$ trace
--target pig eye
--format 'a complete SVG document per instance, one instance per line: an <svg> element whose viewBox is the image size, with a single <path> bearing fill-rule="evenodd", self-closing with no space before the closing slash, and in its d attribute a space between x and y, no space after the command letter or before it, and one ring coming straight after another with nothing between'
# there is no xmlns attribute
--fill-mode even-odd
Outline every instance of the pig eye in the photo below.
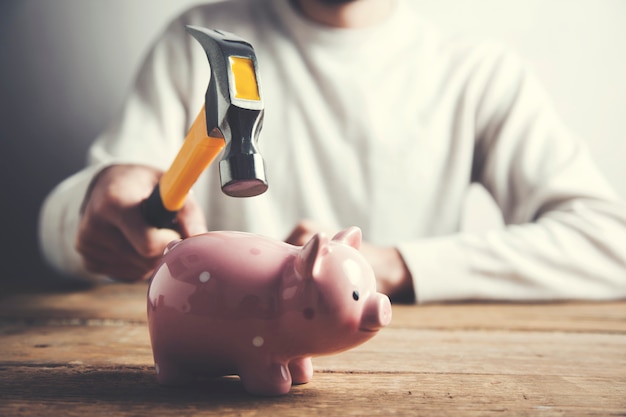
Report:
<svg viewBox="0 0 626 417"><path fill-rule="evenodd" d="M355 290L354 292L353 290L352 296L355 301L358 301L359 299L359 292Z"/></svg>

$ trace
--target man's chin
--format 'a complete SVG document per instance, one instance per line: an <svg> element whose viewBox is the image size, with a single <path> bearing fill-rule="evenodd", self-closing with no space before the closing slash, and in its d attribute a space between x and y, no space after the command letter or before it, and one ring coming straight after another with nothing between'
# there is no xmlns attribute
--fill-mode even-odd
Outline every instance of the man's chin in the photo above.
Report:
<svg viewBox="0 0 626 417"><path fill-rule="evenodd" d="M327 5L340 5L354 2L359 0L315 0L318 2Z"/></svg>

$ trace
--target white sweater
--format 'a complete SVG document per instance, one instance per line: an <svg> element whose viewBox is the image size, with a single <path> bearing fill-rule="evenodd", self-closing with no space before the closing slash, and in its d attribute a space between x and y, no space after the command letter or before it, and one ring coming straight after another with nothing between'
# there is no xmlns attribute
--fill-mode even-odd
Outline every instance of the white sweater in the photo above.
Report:
<svg viewBox="0 0 626 417"><path fill-rule="evenodd" d="M516 56L494 43L445 38L418 17L403 0L391 18L376 27L356 30L326 28L305 20L291 8L288 0L234 0L195 7L174 20L149 54L121 114L90 148L89 167L64 181L48 197L41 211L40 235L43 251L50 264L71 275L88 277L73 246L77 228L80 204L92 175L108 164L123 162L143 163L166 169L180 147L185 134L202 105L210 71L203 49L184 30L185 23L233 32L253 43L260 66L260 80L266 111L259 146L266 163L269 191L251 199L235 199L221 194L216 163L212 164L193 189L204 209L210 229L244 230L283 239L301 219L310 218L335 231L354 224L362 229L366 242L398 247L411 273L418 302L467 299L529 300L626 298L626 209L592 163L586 147L563 126L536 79ZM502 211L507 227L479 234L459 233L463 203L471 183L483 184Z"/></svg>

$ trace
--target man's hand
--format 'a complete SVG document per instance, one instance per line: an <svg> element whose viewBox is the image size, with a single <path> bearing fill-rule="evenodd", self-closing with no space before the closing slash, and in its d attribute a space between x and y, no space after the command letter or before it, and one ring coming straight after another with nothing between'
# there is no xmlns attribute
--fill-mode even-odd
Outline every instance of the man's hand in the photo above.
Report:
<svg viewBox="0 0 626 417"><path fill-rule="evenodd" d="M178 230L158 229L147 224L141 214L141 204L149 195L163 173L147 166L133 165L113 165L100 172L93 181L84 203L75 246L82 257L86 269L91 272L106 275L113 279L125 281L138 281L149 277L169 242L206 231L206 223L201 209L190 194L177 217Z"/></svg>
<svg viewBox="0 0 626 417"><path fill-rule="evenodd" d="M392 301L407 302L412 302L414 299L413 285L411 276L400 254L396 248L376 246L363 241L361 245L360 251L373 268L377 282L377 290L389 296ZM310 240L316 233L324 232L332 237L335 233L325 230L313 222L308 220L304 220L297 224L285 241L293 245L302 246Z"/></svg>

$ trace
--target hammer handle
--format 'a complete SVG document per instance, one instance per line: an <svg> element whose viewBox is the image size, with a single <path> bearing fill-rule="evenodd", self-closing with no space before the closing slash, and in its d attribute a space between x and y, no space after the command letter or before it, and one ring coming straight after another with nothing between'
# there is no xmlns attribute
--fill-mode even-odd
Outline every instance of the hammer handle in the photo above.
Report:
<svg viewBox="0 0 626 417"><path fill-rule="evenodd" d="M222 150L225 146L225 140L220 137L214 137L208 136L207 131L205 113L205 108L203 107L191 127L177 155L169 168L163 175L151 194L143 203L143 211L145 219L153 226L160 228L174 228L177 213L182 207L191 188L201 174Z"/></svg>

